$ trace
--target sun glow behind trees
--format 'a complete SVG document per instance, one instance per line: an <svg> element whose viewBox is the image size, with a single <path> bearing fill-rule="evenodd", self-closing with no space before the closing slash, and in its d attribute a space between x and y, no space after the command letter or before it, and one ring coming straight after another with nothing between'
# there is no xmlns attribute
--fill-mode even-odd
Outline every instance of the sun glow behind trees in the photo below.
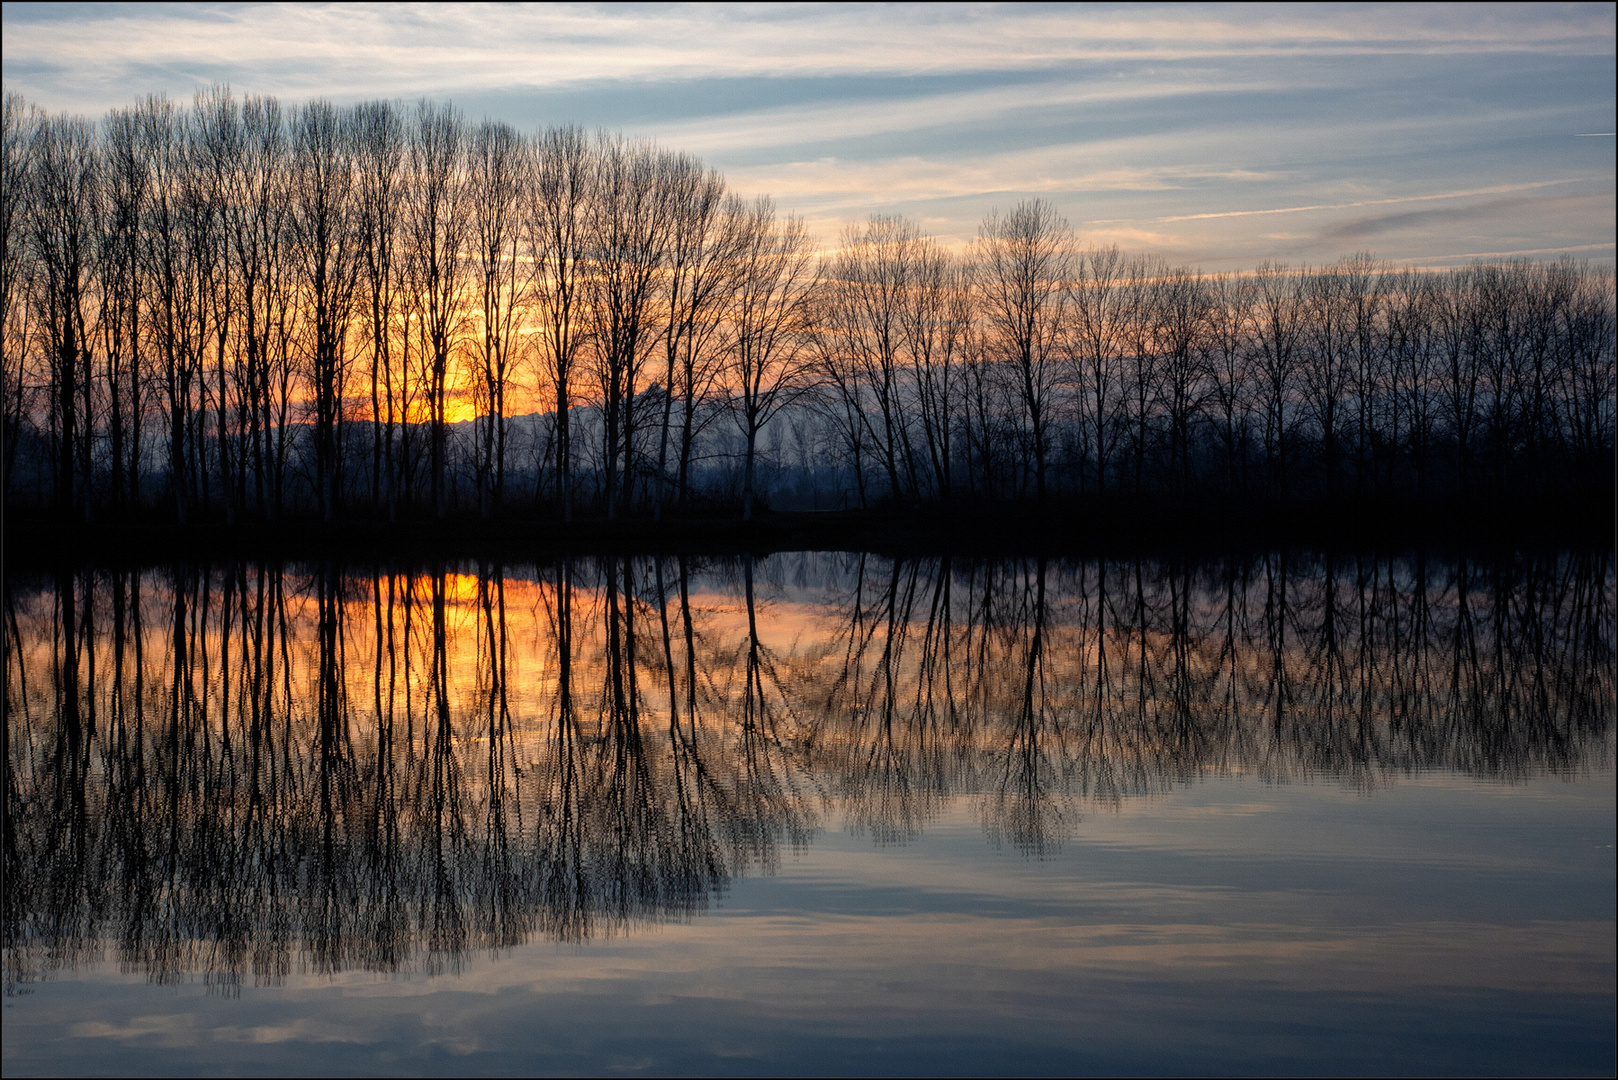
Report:
<svg viewBox="0 0 1618 1080"><path fill-rule="evenodd" d="M1612 274L1571 263L1482 266L1437 275L1395 270L1360 256L1318 271L1265 264L1255 275L1210 277L1108 247L1083 249L1056 208L1038 200L987 217L970 252L953 254L902 218L874 216L818 258L802 221L726 191L725 179L691 155L563 126L528 136L498 122L470 123L447 103L282 106L215 87L184 108L154 97L94 125L6 100L4 444L8 503L48 490L59 511L86 516L165 501L181 522L197 514L271 519L309 509L329 521L344 507L497 513L514 504L653 514L714 491L714 461L747 517L761 492L759 468L790 423L810 483L829 487L829 504L1081 495L1291 498L1609 489L1614 432Z"/></svg>

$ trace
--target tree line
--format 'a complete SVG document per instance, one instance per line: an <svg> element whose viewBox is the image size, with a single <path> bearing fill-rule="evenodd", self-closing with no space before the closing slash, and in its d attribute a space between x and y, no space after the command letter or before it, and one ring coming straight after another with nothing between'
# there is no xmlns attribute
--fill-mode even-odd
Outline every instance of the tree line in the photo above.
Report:
<svg viewBox="0 0 1618 1080"><path fill-rule="evenodd" d="M706 564L686 558L564 559L536 566L378 567L236 563L133 572L84 569L10 582L3 601L6 746L4 961L7 987L107 953L161 981L201 970L226 988L303 971L445 969L471 952L540 937L580 940L701 913L731 882L839 823L882 844L914 840L962 799L975 805L988 837L1037 856L1062 846L1082 811L1231 772L1280 781L1327 778L1364 789L1435 770L1513 782L1611 766L1614 574L1610 553L1481 559L1267 557L1208 561L893 560L828 554ZM784 600L813 612L789 646L770 627L771 606Z"/></svg>
<svg viewBox="0 0 1618 1080"><path fill-rule="evenodd" d="M1265 501L1611 495L1614 448L1614 278L1610 268L1568 261L1479 264L1443 272L1392 267L1360 254L1321 268L1266 263L1251 273L1209 274L1082 241L1052 204L1036 199L986 216L971 247L954 252L901 216L873 215L818 252L802 219L730 191L721 175L692 155L573 126L528 133L433 102L293 105L213 87L185 107L156 96L97 121L45 113L5 95L3 446L7 506L51 506L64 517L160 512L176 519L274 520L287 515L501 513L515 508L646 516L719 499L751 516L755 502L798 490L829 506L1098 496Z"/></svg>

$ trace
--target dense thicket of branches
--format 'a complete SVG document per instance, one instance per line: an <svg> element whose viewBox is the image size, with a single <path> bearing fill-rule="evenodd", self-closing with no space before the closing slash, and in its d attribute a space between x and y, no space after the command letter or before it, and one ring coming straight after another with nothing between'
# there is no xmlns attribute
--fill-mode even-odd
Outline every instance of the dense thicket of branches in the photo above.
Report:
<svg viewBox="0 0 1618 1080"><path fill-rule="evenodd" d="M1436 272L1392 268L1360 255L1320 269L1265 264L1252 274L1209 275L1109 248L1083 248L1055 207L1037 200L987 217L971 250L953 254L902 218L874 216L816 259L803 222L727 192L723 178L689 155L566 127L529 135L434 103L282 106L214 88L185 109L156 97L92 123L5 99L3 447L7 506L46 505L83 518L155 508L176 518L274 519L286 513L500 512L513 506L655 514L698 498L824 506L1081 495L1254 500L1426 499L1611 493L1614 448L1614 278L1608 267L1520 261Z"/></svg>

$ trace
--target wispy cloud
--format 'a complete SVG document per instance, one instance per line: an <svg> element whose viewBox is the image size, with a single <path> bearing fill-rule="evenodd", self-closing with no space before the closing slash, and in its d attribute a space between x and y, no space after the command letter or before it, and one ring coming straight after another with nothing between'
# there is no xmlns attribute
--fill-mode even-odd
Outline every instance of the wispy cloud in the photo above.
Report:
<svg viewBox="0 0 1618 1080"><path fill-rule="evenodd" d="M1338 240L1357 240L1406 228L1473 221L1483 218L1498 217L1506 211L1532 203L1534 199L1525 197L1489 201L1463 207L1419 210L1360 218L1336 224L1322 231L1325 237Z"/></svg>
<svg viewBox="0 0 1618 1080"><path fill-rule="evenodd" d="M1614 251L1614 243L1604 243L1542 248L1523 248L1493 251L1476 251L1439 254L1428 254L1415 257L1412 261L1418 264L1439 263L1450 261L1481 259L1499 259L1560 254L1594 254Z"/></svg>
<svg viewBox="0 0 1618 1080"><path fill-rule="evenodd" d="M714 117L661 126L659 135L670 143L702 152L795 145L885 134L965 127L992 121L1037 125L1070 120L1076 110L1098 110L1174 98L1203 98L1223 94L1274 92L1281 88L1273 81L1252 80L1230 84L1210 77L1199 79L1166 78L1148 83L1132 82L1075 83L1069 80L1044 80L1034 83L834 105L799 105Z"/></svg>
<svg viewBox="0 0 1618 1080"><path fill-rule="evenodd" d="M1172 222L1260 216L1358 208L1405 203L1456 199L1511 192L1532 190L1578 182L1584 177L1569 177L1559 179L1463 190L1347 202L1242 210L1220 211L1158 218L1153 220L1164 223Z"/></svg>
<svg viewBox="0 0 1618 1080"><path fill-rule="evenodd" d="M1434 56L1507 52L1558 55L1612 55L1614 18L1608 5L1579 5L1547 11L1535 7L1342 9L1207 7L1103 10L1079 7L769 5L644 7L448 4L202 5L106 5L91 13L73 4L65 15L50 5L6 4L6 66L73 76L57 90L77 108L106 107L98 99L132 76L205 82L234 74L268 93L345 96L373 94L380 85L402 94L561 86L603 80L805 75L817 77L1046 69L1079 63L1393 54Z"/></svg>
<svg viewBox="0 0 1618 1080"><path fill-rule="evenodd" d="M5 82L43 106L94 114L157 91L182 99L211 81L290 99L443 96L528 128L564 121L619 128L704 155L745 192L770 192L829 238L843 222L876 210L906 212L954 243L971 238L985 210L1037 194L1054 200L1085 234L1212 265L1235 265L1272 252L1313 259L1332 257L1336 245L1373 238L1384 255L1402 260L1455 245L1552 249L1612 235L1613 161L1603 137L1613 114L1615 12L1611 5L1359 6L693 5L689 6L342 4L5 5ZM1584 195L1553 214L1539 201L1508 198L1546 188ZM1462 204L1495 197L1489 214Z"/></svg>

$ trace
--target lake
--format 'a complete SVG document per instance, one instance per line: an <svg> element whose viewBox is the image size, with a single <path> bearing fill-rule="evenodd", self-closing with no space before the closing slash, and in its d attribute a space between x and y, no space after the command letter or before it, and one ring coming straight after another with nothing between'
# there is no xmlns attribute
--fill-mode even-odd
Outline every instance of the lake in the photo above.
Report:
<svg viewBox="0 0 1618 1080"><path fill-rule="evenodd" d="M7 571L4 1071L9 1075L251 1073L1410 1073L1611 1074L1615 1067L1615 570L1611 553L1339 555L1273 552L1201 559L901 559L836 552L717 558L581 557L526 564L185 563L142 570Z"/></svg>

